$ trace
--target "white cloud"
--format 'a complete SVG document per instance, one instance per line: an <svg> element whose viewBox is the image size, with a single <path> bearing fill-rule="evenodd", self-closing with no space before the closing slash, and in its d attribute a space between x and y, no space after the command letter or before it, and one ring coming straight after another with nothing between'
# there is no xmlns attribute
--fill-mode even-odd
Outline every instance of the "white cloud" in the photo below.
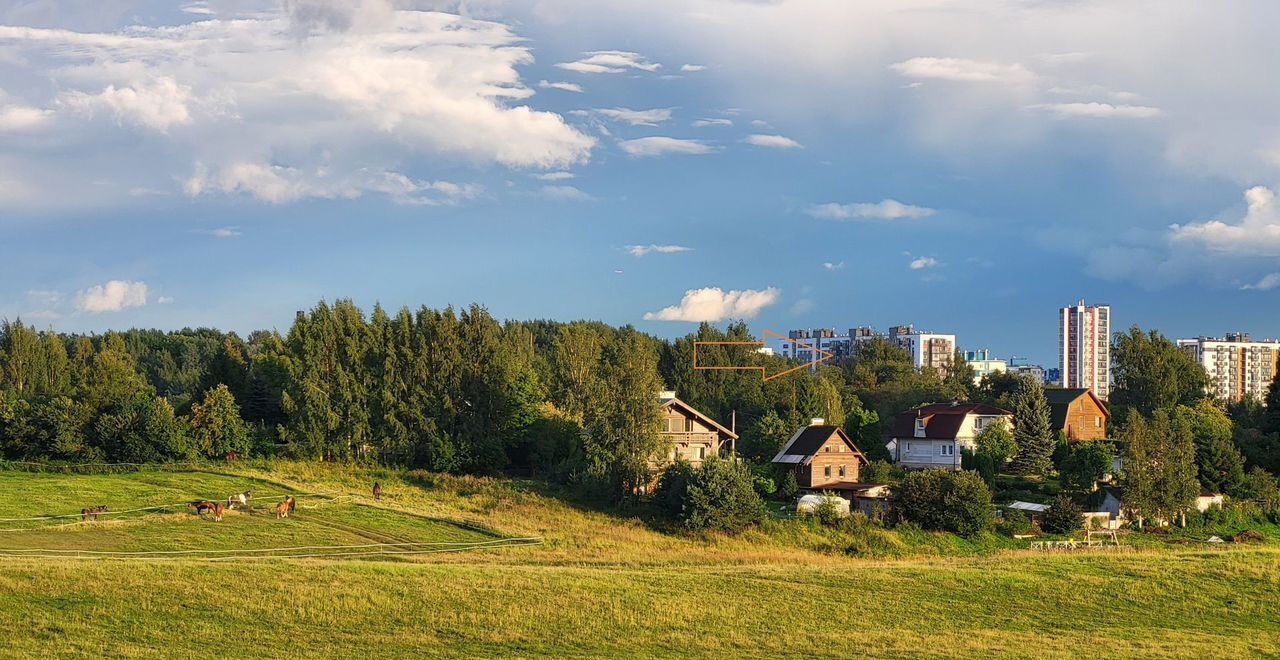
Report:
<svg viewBox="0 0 1280 660"><path fill-rule="evenodd" d="M669 120L672 115L672 108L658 108L646 110L634 110L620 107L616 108L595 109L594 112L607 118L617 121L625 122L635 126L656 126Z"/></svg>
<svg viewBox="0 0 1280 660"><path fill-rule="evenodd" d="M625 248L629 253L636 257L642 257L652 253L669 254L692 251L694 248L678 245L664 245L651 244L647 245L630 245Z"/></svg>
<svg viewBox="0 0 1280 660"><path fill-rule="evenodd" d="M904 204L892 199L886 199L876 203L853 203L849 204L829 203L810 206L805 212L815 218L832 220L877 219L885 220L926 218L937 213L934 209Z"/></svg>
<svg viewBox="0 0 1280 660"><path fill-rule="evenodd" d="M702 322L714 322L726 319L749 319L754 317L765 307L775 304L780 298L780 291L772 287L761 290L733 290L726 292L717 287L688 290L679 304L667 307L655 312L645 313L643 319L648 320Z"/></svg>
<svg viewBox="0 0 1280 660"><path fill-rule="evenodd" d="M131 307L144 306L147 301L148 287L144 282L113 280L104 284L91 287L81 292L77 298L76 305L77 310L89 313L115 312Z"/></svg>
<svg viewBox="0 0 1280 660"><path fill-rule="evenodd" d="M841 270L845 268L846 264L843 260L838 262L824 262L822 265L825 270L830 271Z"/></svg>
<svg viewBox="0 0 1280 660"><path fill-rule="evenodd" d="M591 195L573 186L565 185L548 185L541 188L540 194L546 198L558 201L589 201L594 199Z"/></svg>
<svg viewBox="0 0 1280 660"><path fill-rule="evenodd" d="M1242 290L1257 290L1264 291L1274 289L1280 286L1280 273L1271 273L1264 276L1256 283L1250 284L1246 284L1241 287Z"/></svg>
<svg viewBox="0 0 1280 660"><path fill-rule="evenodd" d="M192 91L190 86L179 84L173 77L160 76L150 80L143 80L118 88L114 84L108 85L100 93L92 94L74 90L63 93L58 100L59 104L91 117L98 111L110 112L120 124L130 124L166 133L173 126L186 125L192 122Z"/></svg>
<svg viewBox="0 0 1280 660"><path fill-rule="evenodd" d="M581 85L575 83L565 82L551 82L547 80L541 80L538 84L539 88L546 89L553 89L578 93L583 93L584 91Z"/></svg>
<svg viewBox="0 0 1280 660"><path fill-rule="evenodd" d="M708 127L712 126L723 127L729 127L733 126L732 120L725 118L704 118L693 121L691 126L698 127Z"/></svg>
<svg viewBox="0 0 1280 660"><path fill-rule="evenodd" d="M656 157L670 154L685 155L699 155L711 153L715 149L703 141L660 136L647 137L620 141L619 146L629 155L635 157Z"/></svg>
<svg viewBox="0 0 1280 660"><path fill-rule="evenodd" d="M297 168L258 162L235 162L213 172L202 163L198 163L192 175L184 182L184 192L193 197L214 193L231 194L247 194L261 201L280 204L307 198L328 199L357 199L367 193L384 194L400 204L422 206L452 205L477 197L483 189L475 184L461 184L445 181L419 181L397 172L361 170L339 178L323 166L306 172Z"/></svg>
<svg viewBox="0 0 1280 660"><path fill-rule="evenodd" d="M174 298L170 296L160 296L156 299L156 303L162 305L172 304L174 302Z"/></svg>
<svg viewBox="0 0 1280 660"><path fill-rule="evenodd" d="M13 106L0 106L0 132L10 132L25 131L45 125L49 120L52 113L50 111L32 107L12 105Z"/></svg>
<svg viewBox="0 0 1280 660"><path fill-rule="evenodd" d="M23 96L3 99L5 124L42 122L29 108L49 107L54 111L43 120L54 128L58 149L10 153L0 169L22 173L6 177L4 202L57 207L127 202L129 189L173 189L173 172L187 172L201 162L212 179L186 188L224 194L247 192L262 200L279 203L309 197L348 197L385 173L422 165L456 172L456 165L559 168L588 161L596 141L555 113L536 110L526 104L534 92L522 83L519 69L533 60L529 46L506 25L441 12L398 10L382 0L365 0L332 4L326 11L301 11L303 3L238 13L217 8L219 18L161 27L136 26L113 33L0 25L0 48L49 80L47 86L22 85ZM100 116L120 126L154 131L158 136L120 150L121 138ZM440 198L405 197L405 203L440 203ZM85 190L85 195L65 196L68 185ZM66 152L79 154L74 160L53 160Z"/></svg>
<svg viewBox="0 0 1280 660"><path fill-rule="evenodd" d="M939 261L933 257L923 256L913 259L909 264L910 269L915 270L921 270L935 268L941 265Z"/></svg>
<svg viewBox="0 0 1280 660"><path fill-rule="evenodd" d="M700 72L705 70L708 68L704 65L690 64L684 64L680 67L680 71L684 73Z"/></svg>
<svg viewBox="0 0 1280 660"><path fill-rule="evenodd" d="M1097 102L1078 102L1075 103L1035 104L1027 107L1031 110L1043 111L1060 118L1084 117L1089 118L1118 118L1147 119L1161 116L1163 112L1158 108L1146 106L1124 105L1115 105Z"/></svg>
<svg viewBox="0 0 1280 660"><path fill-rule="evenodd" d="M1247 208L1243 218L1237 225L1214 219L1203 223L1183 225L1175 224L1170 226L1172 240L1200 246L1212 252L1231 255L1271 257L1280 257L1280 206L1276 202L1276 194L1270 189L1259 185L1244 192Z"/></svg>
<svg viewBox="0 0 1280 660"><path fill-rule="evenodd" d="M892 70L908 78L923 79L936 79L961 82L986 82L1019 83L1029 82L1035 78L1035 74L1020 64L1014 64L956 58L916 57L889 66Z"/></svg>
<svg viewBox="0 0 1280 660"><path fill-rule="evenodd" d="M235 227L222 227L211 229L203 229L191 230L195 233L203 234L218 238L231 238L241 236L242 232Z"/></svg>
<svg viewBox="0 0 1280 660"><path fill-rule="evenodd" d="M745 140L746 143L756 146L771 148L785 149L802 148L801 144L792 139L779 135L751 134Z"/></svg>
<svg viewBox="0 0 1280 660"><path fill-rule="evenodd" d="M558 171L554 172L549 172L537 175L537 178L544 181L559 181L573 179L575 178L575 174L567 171Z"/></svg>
<svg viewBox="0 0 1280 660"><path fill-rule="evenodd" d="M592 51L583 54L586 56L576 61L556 64L558 68L583 74L620 73L630 69L653 72L661 68L660 64L648 61L645 57L637 53L628 51Z"/></svg>

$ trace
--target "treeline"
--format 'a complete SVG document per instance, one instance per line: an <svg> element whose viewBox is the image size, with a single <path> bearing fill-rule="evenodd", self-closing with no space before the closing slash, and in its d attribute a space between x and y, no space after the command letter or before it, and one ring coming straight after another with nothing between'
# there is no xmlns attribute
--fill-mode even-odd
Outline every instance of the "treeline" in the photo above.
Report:
<svg viewBox="0 0 1280 660"><path fill-rule="evenodd" d="M670 341L596 322L498 321L482 307L364 312L348 300L300 311L286 334L258 330L245 337L210 329L145 330L79 335L40 331L17 320L0 324L0 454L12 460L165 461L276 453L325 460L367 460L444 471L488 474L517 468L564 481L590 481L623 490L647 477L650 458L660 451L657 391L667 389L724 424L736 420L739 452L763 467L794 430L815 416L845 427L871 458L887 458L882 439L895 414L926 402L972 399L1012 408L1018 415L1014 460L1024 474L1056 469L1040 390L1006 374L973 385L973 371L958 358L942 373L914 368L907 353L884 341L863 342L842 362L763 381L759 371L694 370L694 342L753 342L746 324L732 323L722 330L705 323L690 335ZM1164 337L1135 330L1116 337L1113 437L1124 437L1132 412L1149 421L1158 412L1200 420L1215 409L1227 423L1196 438L1197 477L1202 484L1231 485L1240 468L1280 469L1280 394L1274 387L1271 405L1253 401L1230 406L1204 401L1204 372ZM698 345L699 366L762 365L769 374L795 366L781 357L755 354L748 345ZM1206 421L1186 422L1197 429L1214 426Z"/></svg>

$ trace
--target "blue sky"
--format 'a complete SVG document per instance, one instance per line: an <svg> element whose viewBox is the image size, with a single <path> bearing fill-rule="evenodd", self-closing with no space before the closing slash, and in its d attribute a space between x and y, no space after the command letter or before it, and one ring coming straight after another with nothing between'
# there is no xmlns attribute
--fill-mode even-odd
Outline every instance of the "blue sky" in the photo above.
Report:
<svg viewBox="0 0 1280 660"><path fill-rule="evenodd" d="M1280 336L1280 119L1279 63L1271 49L1280 8L1273 3L950 1L859 3L711 0L464 2L294 0L173 2L12 0L0 10L0 315L76 332L128 327L287 328L295 310L339 296L390 307L482 303L502 318L601 319L672 337L692 330L697 321L745 317L755 330L906 323L957 335L961 345L1055 363L1056 308L1080 298L1112 304L1116 328L1135 323L1179 336L1241 331Z"/></svg>

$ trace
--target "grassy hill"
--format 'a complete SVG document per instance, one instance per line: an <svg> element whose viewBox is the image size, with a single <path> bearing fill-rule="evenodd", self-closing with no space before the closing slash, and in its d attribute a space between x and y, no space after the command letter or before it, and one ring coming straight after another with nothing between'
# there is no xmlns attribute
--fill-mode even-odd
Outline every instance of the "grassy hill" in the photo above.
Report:
<svg viewBox="0 0 1280 660"><path fill-rule="evenodd" d="M561 655L569 657L714 655L737 656L1010 656L1259 655L1280 649L1280 552L1274 547L1169 546L1120 554L1032 554L994 536L969 542L946 535L873 529L839 533L795 521L777 520L740 537L688 537L664 533L642 520L596 510L538 483L430 475L301 463L276 463L221 471L160 471L84 476L0 472L0 519L66 514L100 503L119 511L255 490L262 497L303 493L297 517L280 521L266 511L228 514L222 523L199 519L178 508L131 512L88 526L62 519L0 522L0 550L148 551L219 550L211 555L92 560L55 557L0 559L0 655L344 657ZM462 551L412 556L255 560L247 549L367 544L386 542L455 544ZM474 544L512 537L539 537L540 545L493 548ZM366 496L374 479L385 485L382 503Z"/></svg>

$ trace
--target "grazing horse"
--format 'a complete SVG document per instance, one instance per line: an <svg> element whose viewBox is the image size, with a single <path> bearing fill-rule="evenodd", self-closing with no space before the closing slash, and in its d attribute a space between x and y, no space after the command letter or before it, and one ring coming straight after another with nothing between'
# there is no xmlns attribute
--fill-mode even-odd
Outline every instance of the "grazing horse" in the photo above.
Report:
<svg viewBox="0 0 1280 660"><path fill-rule="evenodd" d="M107 512L108 508L104 505L100 505L94 507L82 509L82 523L90 519L96 521L100 514Z"/></svg>
<svg viewBox="0 0 1280 660"><path fill-rule="evenodd" d="M246 507L251 497L251 491L246 491L241 493L230 495L227 500L227 509L233 509L239 507Z"/></svg>
<svg viewBox="0 0 1280 660"><path fill-rule="evenodd" d="M373 489L373 496L376 502L380 500L382 493L382 488L379 482L375 482Z"/></svg>
<svg viewBox="0 0 1280 660"><path fill-rule="evenodd" d="M291 512L296 509L296 501L292 496L285 497L287 498L276 505L276 518L287 518Z"/></svg>
<svg viewBox="0 0 1280 660"><path fill-rule="evenodd" d="M214 513L216 522L221 522L223 517L224 507L220 502L202 500L190 503L189 507L194 508L196 514L202 516L207 511Z"/></svg>

